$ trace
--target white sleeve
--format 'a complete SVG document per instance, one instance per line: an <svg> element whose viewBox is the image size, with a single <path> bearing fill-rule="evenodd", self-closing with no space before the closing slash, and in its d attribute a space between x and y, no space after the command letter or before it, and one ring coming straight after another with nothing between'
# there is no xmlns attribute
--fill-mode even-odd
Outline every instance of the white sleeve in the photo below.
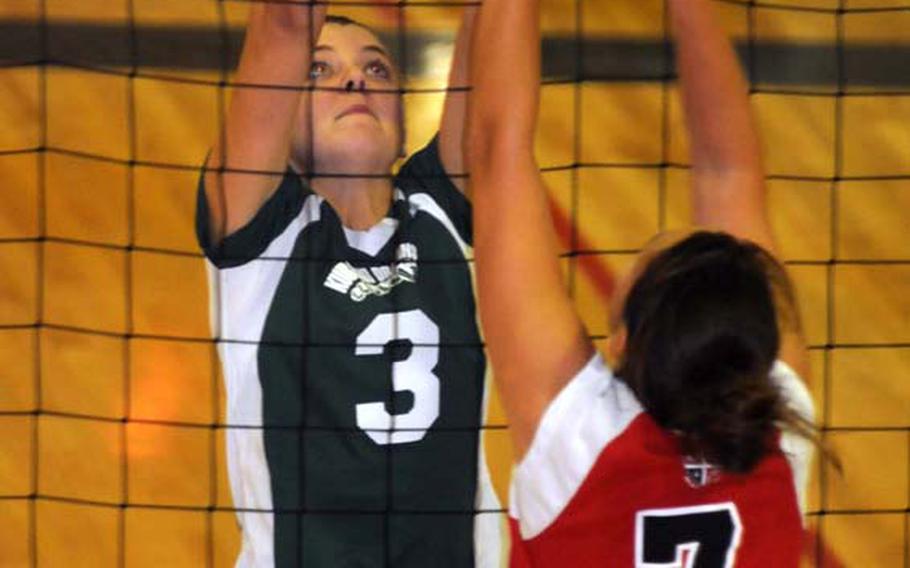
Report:
<svg viewBox="0 0 910 568"><path fill-rule="evenodd" d="M791 431L784 429L781 433L780 446L790 465L793 475L796 492L801 511L805 514L806 508L806 496L810 466L815 448L811 441ZM811 423L814 419L814 407L812 399L807 387L792 368L782 361L777 361L771 371L771 377L780 390L781 394L789 407L804 419Z"/></svg>
<svg viewBox="0 0 910 568"><path fill-rule="evenodd" d="M516 465L511 488L511 515L519 520L522 537L528 539L538 535L557 518L580 487L604 448L623 431L643 409L629 388L620 380L616 379L599 354L596 354L560 392L549 405L542 416L529 449L520 463Z"/></svg>

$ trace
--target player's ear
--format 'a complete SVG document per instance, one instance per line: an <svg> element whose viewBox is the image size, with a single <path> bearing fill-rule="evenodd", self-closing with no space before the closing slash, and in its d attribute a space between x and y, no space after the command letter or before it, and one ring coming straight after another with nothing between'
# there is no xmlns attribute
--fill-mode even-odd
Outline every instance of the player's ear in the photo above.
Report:
<svg viewBox="0 0 910 568"><path fill-rule="evenodd" d="M404 98L400 93L398 96L398 119L399 141L399 158L402 159L407 157L406 123Z"/></svg>
<svg viewBox="0 0 910 568"><path fill-rule="evenodd" d="M610 364L614 369L618 366L622 359L626 344L627 336L627 329L624 324L620 324L610 335L606 344L606 351L605 356Z"/></svg>

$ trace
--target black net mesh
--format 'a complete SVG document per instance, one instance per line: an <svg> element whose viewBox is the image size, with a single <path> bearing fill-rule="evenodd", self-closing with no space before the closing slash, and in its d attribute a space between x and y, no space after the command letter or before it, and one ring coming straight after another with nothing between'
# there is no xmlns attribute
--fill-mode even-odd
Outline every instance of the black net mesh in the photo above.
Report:
<svg viewBox="0 0 910 568"><path fill-rule="evenodd" d="M112 0L74 4L58 0L15 0L0 7L0 167L4 186L0 222L0 530L0 565L146 565L232 565L240 545L226 463L225 430L255 427L228 423L217 347L224 339L211 333L206 270L193 233L196 180L208 148L221 131L242 41L248 2L200 0ZM843 476L819 463L808 502L813 540L806 553L809 566L910 566L910 233L910 4L902 0L785 0L770 2L726 0L717 7L744 63L765 148L773 221L798 288L811 348L818 419L824 437L845 462ZM602 340L613 279L655 230L684 225L688 164L666 19L661 2L545 1L540 160L548 182L569 285L594 339ZM332 9L371 24L391 48L403 71L405 154L421 149L435 131L446 87L447 60L463 2L339 2ZM504 497L510 456L502 412L490 407L481 421L492 485ZM448 514L502 513L497 507ZM389 508L348 513L388 516ZM394 471L395 451L388 451L388 472Z"/></svg>

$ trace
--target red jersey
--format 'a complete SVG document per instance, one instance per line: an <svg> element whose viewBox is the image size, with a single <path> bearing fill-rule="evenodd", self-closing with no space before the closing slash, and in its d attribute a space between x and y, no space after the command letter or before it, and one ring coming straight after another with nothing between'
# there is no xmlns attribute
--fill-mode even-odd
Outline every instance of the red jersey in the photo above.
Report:
<svg viewBox="0 0 910 568"><path fill-rule="evenodd" d="M796 567L799 563L803 534L801 506L813 445L791 433L780 434L780 450L768 455L747 475L728 474L705 463L696 463L681 457L674 436L661 429L645 412L628 387L596 356L561 392L544 413L529 451L514 472L510 515L513 538L511 562L512 567L540 566L581 567L593 566L706 568L725 567ZM778 361L771 373L791 407L808 419L812 417L812 401L805 386L790 368Z"/></svg>

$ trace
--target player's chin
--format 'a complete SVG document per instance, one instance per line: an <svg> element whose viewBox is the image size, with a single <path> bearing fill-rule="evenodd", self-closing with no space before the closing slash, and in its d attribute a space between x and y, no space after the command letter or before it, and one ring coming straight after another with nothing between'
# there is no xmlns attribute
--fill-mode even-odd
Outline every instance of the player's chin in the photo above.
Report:
<svg viewBox="0 0 910 568"><path fill-rule="evenodd" d="M316 142L317 155L323 156L327 162L334 163L339 168L347 172L353 170L375 173L378 171L387 172L397 157L398 151L397 135L376 129L366 128L361 129L350 128L343 132L335 132L333 136L322 138Z"/></svg>
<svg viewBox="0 0 910 568"><path fill-rule="evenodd" d="M343 149L355 160L357 156L368 155L384 155L391 151L394 152L397 142L397 133L390 128L377 122L371 124L358 121L349 123L338 129L334 138L336 147Z"/></svg>

